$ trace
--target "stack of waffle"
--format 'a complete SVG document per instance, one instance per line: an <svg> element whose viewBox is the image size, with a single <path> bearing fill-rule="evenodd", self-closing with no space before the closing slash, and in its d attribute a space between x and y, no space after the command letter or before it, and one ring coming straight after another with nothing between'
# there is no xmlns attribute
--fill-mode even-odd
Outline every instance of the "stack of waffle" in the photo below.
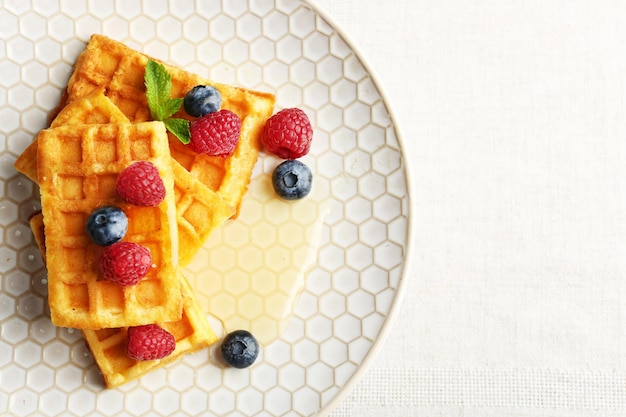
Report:
<svg viewBox="0 0 626 417"><path fill-rule="evenodd" d="M260 131L273 110L274 99L272 95L214 83L164 63L172 78L172 97L181 97L197 84L214 85L223 97L223 107L236 113L242 119L242 131L235 153L227 158L196 154L167 132L162 122L151 121L143 80L148 57L104 36L94 35L77 61L66 92L49 128L44 130L16 161L15 168L40 185L42 211L31 217L31 227L48 268L49 302L52 321L56 326L80 328L108 387L119 386L171 361L183 354L199 350L217 341L180 268L189 263L210 234L229 218L236 218L258 156ZM93 210L104 205L114 205L123 209L128 218L129 228L124 240L138 243L150 249L153 263L149 272L136 286L122 287L101 279L97 264L103 248L91 242L85 228L87 218ZM151 161L157 168L166 188L166 198L156 207L139 207L124 203L115 193L115 180L125 167L137 160ZM149 361L138 361L125 356L126 329L131 326L156 323L173 334L177 342L175 351L164 359ZM175 117L191 118L181 110Z"/></svg>

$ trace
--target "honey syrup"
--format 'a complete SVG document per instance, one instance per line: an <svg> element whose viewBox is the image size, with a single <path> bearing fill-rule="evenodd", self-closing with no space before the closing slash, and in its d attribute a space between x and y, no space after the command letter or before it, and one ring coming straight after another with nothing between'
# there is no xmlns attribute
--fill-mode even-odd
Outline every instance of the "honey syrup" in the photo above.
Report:
<svg viewBox="0 0 626 417"><path fill-rule="evenodd" d="M202 307L212 320L216 333L226 333L239 329L249 330L263 346L279 337L286 328L292 315L297 300L304 287L307 273L315 263L327 208L327 193L322 184L314 178L311 193L302 199L294 201L285 201L276 196L273 190L270 173L261 173L253 178L242 203L241 212L237 219L229 221L212 234L195 259L189 266L187 275Z"/></svg>

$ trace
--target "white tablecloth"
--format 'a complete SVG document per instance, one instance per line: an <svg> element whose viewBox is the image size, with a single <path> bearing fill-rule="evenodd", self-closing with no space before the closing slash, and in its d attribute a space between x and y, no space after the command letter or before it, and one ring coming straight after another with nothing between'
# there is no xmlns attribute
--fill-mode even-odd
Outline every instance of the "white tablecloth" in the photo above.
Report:
<svg viewBox="0 0 626 417"><path fill-rule="evenodd" d="M363 416L626 416L626 144L626 2L586 0L398 0L391 2L372 0L315 1L341 25L371 65L398 116L413 176L414 217L417 231L406 298L388 340L355 389L336 408L332 417Z"/></svg>

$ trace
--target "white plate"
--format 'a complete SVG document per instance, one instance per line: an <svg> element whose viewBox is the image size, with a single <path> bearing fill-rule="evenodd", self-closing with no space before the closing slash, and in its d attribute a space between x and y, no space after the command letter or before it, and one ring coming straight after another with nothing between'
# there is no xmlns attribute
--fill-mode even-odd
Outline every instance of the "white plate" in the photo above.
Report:
<svg viewBox="0 0 626 417"><path fill-rule="evenodd" d="M326 18L308 4L295 0L116 1L41 1L4 0L0 15L0 227L0 273L1 277L0 308L0 411L17 415L117 415L123 411L129 416L174 414L258 416L327 414L354 385L389 328L404 286L405 258L411 238L409 215L408 177L402 147L387 104L370 72L345 37ZM47 114L56 106L76 58L93 32L102 33L156 57L219 81L276 93L277 108L301 107L310 115L316 132L314 145L307 159L330 198L318 256L288 327L279 339L264 347L258 363L245 370L224 369L206 352L188 356L142 379L113 390L102 389L98 370L85 348L78 331L53 327L47 314L45 272L27 224L28 217L38 206L38 188L13 170L13 161L46 123Z"/></svg>

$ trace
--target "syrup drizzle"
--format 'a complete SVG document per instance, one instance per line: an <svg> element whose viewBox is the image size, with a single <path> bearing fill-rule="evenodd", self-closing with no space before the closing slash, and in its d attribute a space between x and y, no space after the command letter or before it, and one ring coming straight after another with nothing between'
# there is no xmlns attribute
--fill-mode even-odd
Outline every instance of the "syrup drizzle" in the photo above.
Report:
<svg viewBox="0 0 626 417"><path fill-rule="evenodd" d="M288 325L298 298L304 288L307 274L315 263L328 206L328 192L314 179L311 193L302 199L294 201L284 201L276 196L271 186L271 174L261 173L253 178L242 204L241 213L236 220L228 222L211 235L188 269L187 276L203 309L207 313L218 336L239 329L245 329L253 333L261 345L266 345L278 338Z"/></svg>

